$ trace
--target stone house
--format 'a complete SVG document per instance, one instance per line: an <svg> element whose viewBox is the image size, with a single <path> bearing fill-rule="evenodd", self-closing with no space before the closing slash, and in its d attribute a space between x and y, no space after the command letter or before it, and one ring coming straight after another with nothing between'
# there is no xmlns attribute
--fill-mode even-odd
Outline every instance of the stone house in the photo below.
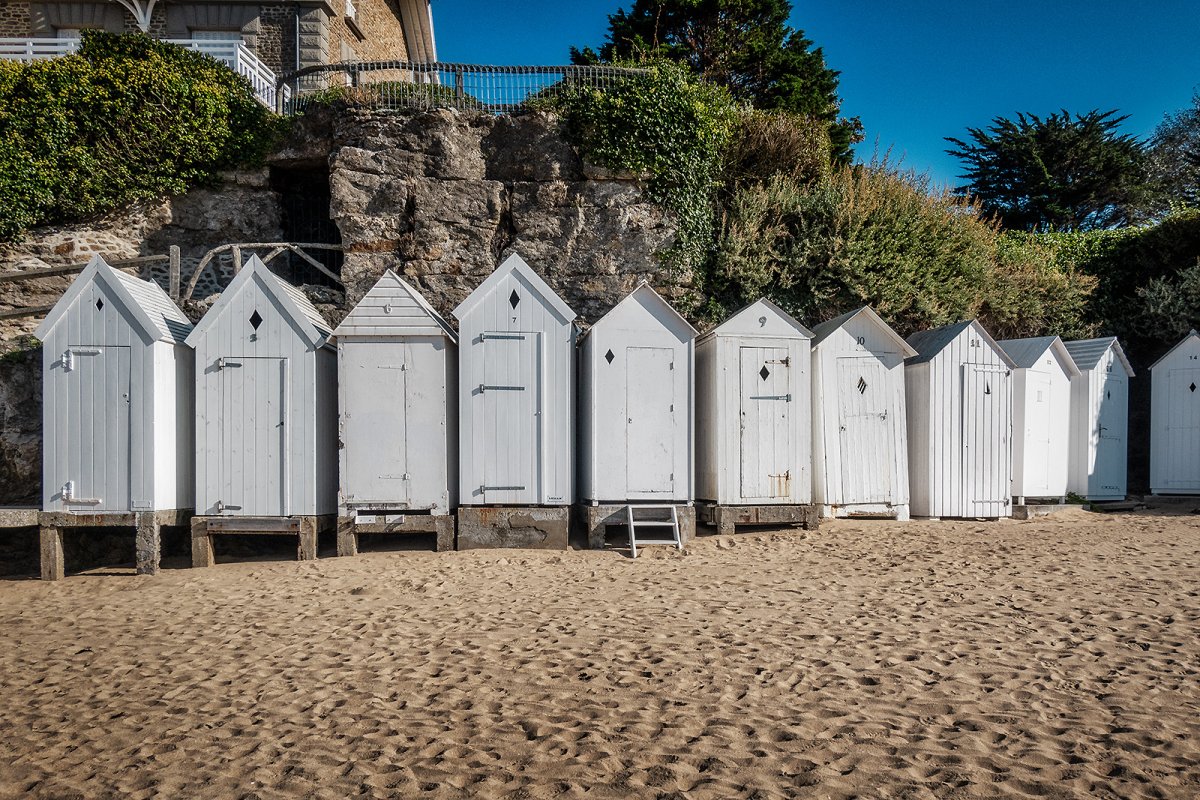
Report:
<svg viewBox="0 0 1200 800"><path fill-rule="evenodd" d="M384 60L437 61L429 0L289 0L285 3L262 0L7 0L0 5L0 57L23 57L15 49L25 40L76 40L81 29L101 29L115 32L144 30L156 37L196 45L196 49L215 51L239 42L264 67L277 76L308 66L358 60Z"/></svg>

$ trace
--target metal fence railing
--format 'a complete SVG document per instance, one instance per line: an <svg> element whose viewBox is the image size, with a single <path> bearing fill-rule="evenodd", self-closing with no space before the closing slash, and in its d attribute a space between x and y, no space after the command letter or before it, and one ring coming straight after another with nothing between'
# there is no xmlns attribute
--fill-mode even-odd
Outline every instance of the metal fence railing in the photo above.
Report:
<svg viewBox="0 0 1200 800"><path fill-rule="evenodd" d="M604 90L621 80L646 73L643 69L603 66L488 66L448 63L425 63L401 61L341 62L310 67L290 73L279 80L279 88L288 90L290 97L279 109L285 113L301 113L316 98L330 92L336 92L350 102L385 108L428 110L439 108L505 113L527 110L532 99L552 99L566 89L593 88Z"/></svg>

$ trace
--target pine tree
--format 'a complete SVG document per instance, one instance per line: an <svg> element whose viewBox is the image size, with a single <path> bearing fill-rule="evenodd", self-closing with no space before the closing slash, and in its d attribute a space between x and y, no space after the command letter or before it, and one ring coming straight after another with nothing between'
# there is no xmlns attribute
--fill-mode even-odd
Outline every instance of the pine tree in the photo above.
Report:
<svg viewBox="0 0 1200 800"><path fill-rule="evenodd" d="M947 137L956 148L946 151L966 163L962 177L968 181L958 190L975 198L986 212L996 215L1005 228L1030 231L1103 229L1133 224L1146 218L1155 203L1155 190L1149 176L1146 146L1133 136L1117 132L1128 116L1116 116L1115 110L1074 115L1064 111L1043 118L1030 114L1018 114L1016 120L997 117L988 129L968 128L969 141Z"/></svg>

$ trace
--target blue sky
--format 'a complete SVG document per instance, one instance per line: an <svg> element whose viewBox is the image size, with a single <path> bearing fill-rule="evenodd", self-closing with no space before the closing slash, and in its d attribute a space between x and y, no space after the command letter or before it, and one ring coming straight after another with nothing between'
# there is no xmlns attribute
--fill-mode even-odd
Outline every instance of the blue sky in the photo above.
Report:
<svg viewBox="0 0 1200 800"><path fill-rule="evenodd" d="M944 136L964 136L967 126L985 126L994 116L1026 111L1042 115L1064 108L1072 112L1116 108L1130 115L1124 130L1141 136L1150 133L1166 112L1184 108L1200 85L1200 2L1196 0L1015 0L968 3L943 0L794 0L793 24L824 49L828 65L840 71L844 113L861 117L868 139L857 148L861 158L869 159L877 145L940 183L955 183L960 164L945 153ZM520 0L503 4L478 0L432 0L439 60L499 64L567 64L569 46L602 42L609 12L631 5L630 0Z"/></svg>

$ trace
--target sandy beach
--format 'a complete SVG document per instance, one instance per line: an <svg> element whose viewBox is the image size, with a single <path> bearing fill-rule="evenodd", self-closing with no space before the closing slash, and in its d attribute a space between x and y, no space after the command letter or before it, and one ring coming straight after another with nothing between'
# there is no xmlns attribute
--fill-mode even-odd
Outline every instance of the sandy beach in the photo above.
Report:
<svg viewBox="0 0 1200 800"><path fill-rule="evenodd" d="M131 570L101 569L53 584L30 580L0 581L0 797L71 798L619 797L1022 798L1200 796L1200 517L1181 505L1173 514L1098 515L1076 510L1028 523L834 521L815 532L770 532L697 539L684 555L658 548L633 561L622 552L377 552L305 563L263 560L136 578Z"/></svg>

